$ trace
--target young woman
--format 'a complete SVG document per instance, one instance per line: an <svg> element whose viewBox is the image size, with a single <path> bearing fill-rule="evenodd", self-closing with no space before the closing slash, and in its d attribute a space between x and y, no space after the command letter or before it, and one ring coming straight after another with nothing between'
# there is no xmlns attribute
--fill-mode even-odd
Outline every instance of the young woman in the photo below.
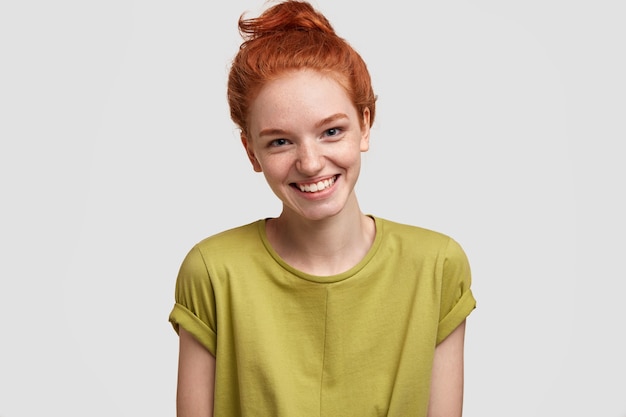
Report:
<svg viewBox="0 0 626 417"><path fill-rule="evenodd" d="M287 1L267 9L259 18L240 20L239 27L245 39L232 65L227 89L232 118L241 130L241 141L254 170L263 173L271 189L283 203L280 215L217 234L195 245L184 260L176 284L176 302L169 318L180 337L177 407L179 417L220 416L304 417L309 416L356 417L379 416L461 416L463 391L463 352L465 320L476 305L470 289L470 270L464 253L456 242L443 234L363 214L354 191L360 168L361 153L368 150L376 100L365 63L345 41L337 36L326 18L305 2Z"/></svg>

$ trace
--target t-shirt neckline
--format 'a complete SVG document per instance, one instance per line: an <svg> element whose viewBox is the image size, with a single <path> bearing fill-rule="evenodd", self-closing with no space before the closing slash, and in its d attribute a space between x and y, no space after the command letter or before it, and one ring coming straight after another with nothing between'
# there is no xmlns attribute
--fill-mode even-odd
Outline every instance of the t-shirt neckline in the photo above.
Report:
<svg viewBox="0 0 626 417"><path fill-rule="evenodd" d="M260 238L266 250L276 263L277 263L284 269L296 277L308 281L317 283L328 284L343 281L356 275L369 263L374 256L380 246L384 234L383 225L383 220L372 215L367 215L374 220L376 232L374 240L370 248L364 257L355 265L351 268L341 273L335 275L323 276L309 274L294 267L287 263L274 249L269 242L266 232L266 221L269 219L262 219L257 222L258 230Z"/></svg>

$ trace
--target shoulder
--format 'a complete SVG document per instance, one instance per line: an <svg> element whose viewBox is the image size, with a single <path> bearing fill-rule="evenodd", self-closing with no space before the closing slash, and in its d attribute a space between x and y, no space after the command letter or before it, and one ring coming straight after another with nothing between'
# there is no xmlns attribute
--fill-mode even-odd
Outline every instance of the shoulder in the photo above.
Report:
<svg viewBox="0 0 626 417"><path fill-rule="evenodd" d="M194 245L187 253L181 267L181 271L197 272L208 268L208 263L212 263L217 259L227 262L230 260L240 258L242 253L248 252L262 244L259 234L259 229L263 220L260 220L241 226L223 231L205 238Z"/></svg>
<svg viewBox="0 0 626 417"><path fill-rule="evenodd" d="M467 263L466 255L460 244L450 236L444 233L418 226L401 223L381 218L375 218L377 226L380 230L382 236L382 240L381 244L388 252L392 252L401 257L409 257L430 258L438 262L453 263Z"/></svg>
<svg viewBox="0 0 626 417"><path fill-rule="evenodd" d="M404 245L409 244L415 248L424 249L430 248L433 249L444 249L453 240L449 236L443 233L426 228L418 226L401 223L381 218L376 218L377 222L377 227L380 227L382 233L384 238L391 243Z"/></svg>
<svg viewBox="0 0 626 417"><path fill-rule="evenodd" d="M220 253L225 251L228 252L235 250L240 253L248 246L258 244L260 240L260 226L264 220L257 220L257 221L244 225L223 231L214 235L208 237L195 244L194 248L202 253L209 252L215 253L216 252Z"/></svg>

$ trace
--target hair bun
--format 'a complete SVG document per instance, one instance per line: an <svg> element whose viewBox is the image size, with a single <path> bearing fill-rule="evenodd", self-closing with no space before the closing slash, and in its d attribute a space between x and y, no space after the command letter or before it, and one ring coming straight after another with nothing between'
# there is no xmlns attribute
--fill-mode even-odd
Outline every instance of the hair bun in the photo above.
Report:
<svg viewBox="0 0 626 417"><path fill-rule="evenodd" d="M300 31L307 31L312 30L322 32L329 35L335 35L335 31L328 20L322 14L318 12L307 2L294 0L289 0L271 7L265 11L257 18L245 19L241 16L239 20L239 30L245 41L253 40L263 36L276 34L277 32Z"/></svg>
<svg viewBox="0 0 626 417"><path fill-rule="evenodd" d="M319 72L331 77L345 89L358 114L369 112L369 126L374 122L376 99L367 67L361 56L342 38L337 35L326 17L304 0L270 0L275 3L256 18L246 19L241 15L238 22L240 33L244 40L234 58L229 72L227 96L232 120L241 128L242 134L248 135L248 117L255 96L266 83L279 77L288 71L306 69Z"/></svg>

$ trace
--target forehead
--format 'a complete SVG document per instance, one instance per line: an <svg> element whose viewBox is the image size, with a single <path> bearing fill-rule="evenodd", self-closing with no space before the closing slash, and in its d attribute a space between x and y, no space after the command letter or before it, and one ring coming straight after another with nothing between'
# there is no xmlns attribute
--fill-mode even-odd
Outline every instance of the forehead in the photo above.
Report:
<svg viewBox="0 0 626 417"><path fill-rule="evenodd" d="M268 82L264 85L251 103L249 115L249 125L252 133L257 132L263 129L311 123L315 123L336 113L344 113L352 117L356 117L356 108L342 85L333 76L310 70L299 70L288 72L275 79Z"/></svg>

